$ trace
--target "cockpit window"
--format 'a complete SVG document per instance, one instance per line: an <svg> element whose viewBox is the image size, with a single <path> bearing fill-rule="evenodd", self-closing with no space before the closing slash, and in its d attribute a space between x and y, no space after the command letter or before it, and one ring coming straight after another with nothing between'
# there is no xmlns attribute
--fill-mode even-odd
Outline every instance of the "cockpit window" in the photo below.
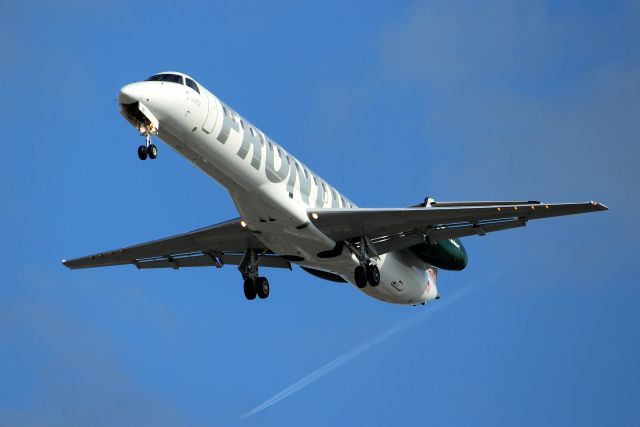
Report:
<svg viewBox="0 0 640 427"><path fill-rule="evenodd" d="M185 78L186 82L186 85L194 90L198 93L200 93L199 89L197 85L193 80L189 78Z"/></svg>
<svg viewBox="0 0 640 427"><path fill-rule="evenodd" d="M171 82L179 84L184 84L183 81L182 76L174 74L157 74L147 79L147 81L152 81Z"/></svg>

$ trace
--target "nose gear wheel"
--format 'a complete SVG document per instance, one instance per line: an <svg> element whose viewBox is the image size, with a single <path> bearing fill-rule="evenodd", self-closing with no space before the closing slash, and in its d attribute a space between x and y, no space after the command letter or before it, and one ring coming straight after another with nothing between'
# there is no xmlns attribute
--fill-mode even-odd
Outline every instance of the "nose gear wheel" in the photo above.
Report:
<svg viewBox="0 0 640 427"><path fill-rule="evenodd" d="M146 160L148 154L147 149L148 148L144 145L142 145L138 147L138 156L140 160Z"/></svg>
<svg viewBox="0 0 640 427"><path fill-rule="evenodd" d="M158 152L157 148L154 144L150 144L147 148L147 152L150 159L155 159L157 156L157 152Z"/></svg>
<svg viewBox="0 0 640 427"><path fill-rule="evenodd" d="M158 151L157 147L153 144L151 138L151 134L149 130L145 129L143 134L145 138L146 144L138 147L138 156L140 160L146 160L148 156L148 158L153 160L157 157Z"/></svg>

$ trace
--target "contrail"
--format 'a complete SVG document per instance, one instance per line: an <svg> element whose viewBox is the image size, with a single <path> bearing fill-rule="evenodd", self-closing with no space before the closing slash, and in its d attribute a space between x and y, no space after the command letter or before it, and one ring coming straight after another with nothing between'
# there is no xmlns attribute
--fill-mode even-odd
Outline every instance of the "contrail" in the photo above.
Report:
<svg viewBox="0 0 640 427"><path fill-rule="evenodd" d="M477 288L477 286L470 286L432 307L413 318L401 322L385 330L350 350L304 377L284 389L258 406L242 415L239 419L243 419L255 414L271 406L308 385L349 361L398 333L408 328L432 315L445 307L467 295L470 291Z"/></svg>

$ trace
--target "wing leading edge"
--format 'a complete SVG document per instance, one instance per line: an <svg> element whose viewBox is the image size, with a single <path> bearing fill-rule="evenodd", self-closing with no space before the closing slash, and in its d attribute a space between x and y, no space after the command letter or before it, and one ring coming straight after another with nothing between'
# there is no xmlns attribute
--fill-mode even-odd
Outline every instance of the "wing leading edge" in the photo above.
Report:
<svg viewBox="0 0 640 427"><path fill-rule="evenodd" d="M434 243L440 240L476 235L483 235L490 232L525 226L529 220L608 210L603 204L594 201L581 203L551 204L536 202L517 202L511 204L507 202L456 202L434 203L425 207L393 208L315 209L309 209L308 214L311 221L317 228L329 237L338 242L366 236L372 240L378 253L384 253L408 247L429 240Z"/></svg>
<svg viewBox="0 0 640 427"><path fill-rule="evenodd" d="M139 268L176 268L202 266L215 266L220 267L224 264L239 265L242 261L244 252L248 249L267 252L267 248L247 229L241 226L240 219L234 219L229 221L178 235L132 246L112 250L62 262L67 268L74 269L131 264ZM264 255L259 257L259 265L266 267L290 268L290 264L279 256L271 255Z"/></svg>

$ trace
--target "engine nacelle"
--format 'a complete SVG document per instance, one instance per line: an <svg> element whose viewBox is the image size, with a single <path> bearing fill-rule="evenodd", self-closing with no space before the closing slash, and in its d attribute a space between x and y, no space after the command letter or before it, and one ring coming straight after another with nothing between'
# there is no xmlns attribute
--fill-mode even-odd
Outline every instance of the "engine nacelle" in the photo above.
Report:
<svg viewBox="0 0 640 427"><path fill-rule="evenodd" d="M452 270L459 271L464 269L468 263L468 259L466 251L461 241L455 238L453 239L442 240L432 244L424 243L413 246L410 248L421 260L430 265L446 270Z"/></svg>

